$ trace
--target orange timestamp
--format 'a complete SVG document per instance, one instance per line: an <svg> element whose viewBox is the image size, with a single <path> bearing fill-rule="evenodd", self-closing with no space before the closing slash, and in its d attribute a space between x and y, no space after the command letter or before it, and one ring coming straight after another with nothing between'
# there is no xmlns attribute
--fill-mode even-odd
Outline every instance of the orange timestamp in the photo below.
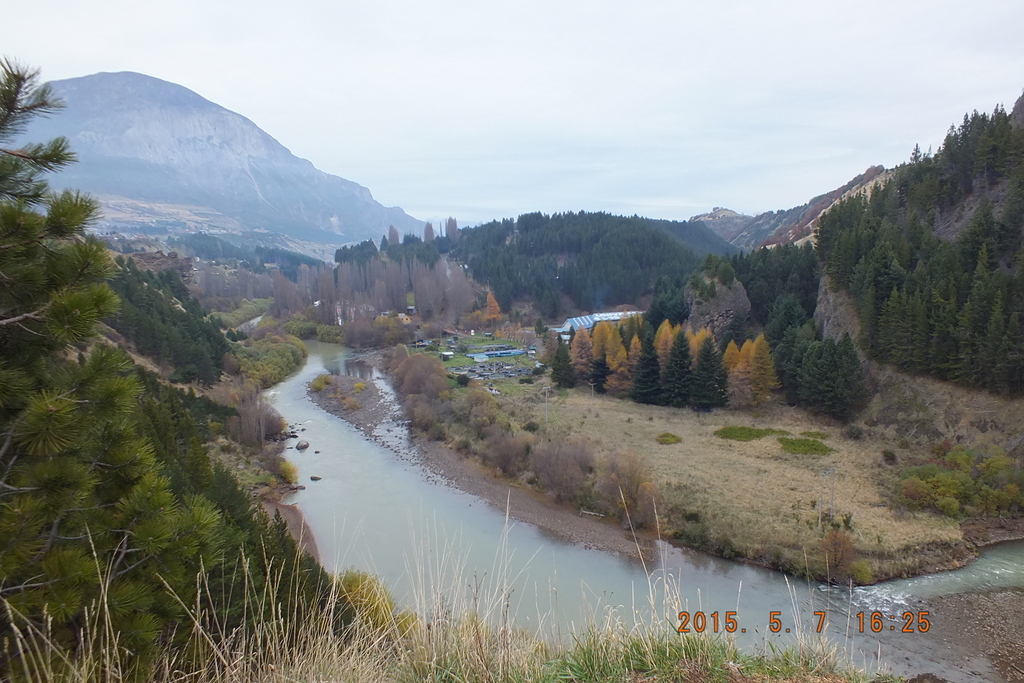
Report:
<svg viewBox="0 0 1024 683"><path fill-rule="evenodd" d="M879 633L885 630L893 631L905 633L924 633L930 630L929 611L912 612L907 610L900 615L893 614L887 615L876 611L870 613L860 612L855 615L859 632L863 633L867 631ZM683 634L692 633L746 633L748 629L740 625L737 611L713 612L695 611L697 612L680 611L677 618L679 623L676 631ZM773 633L791 633L794 629L786 626L781 619L782 611L771 611L768 616L767 629ZM827 613L823 611L816 611L812 613L816 620L814 625L816 632L821 633L824 629L827 622ZM891 623L886 630L886 616Z"/></svg>

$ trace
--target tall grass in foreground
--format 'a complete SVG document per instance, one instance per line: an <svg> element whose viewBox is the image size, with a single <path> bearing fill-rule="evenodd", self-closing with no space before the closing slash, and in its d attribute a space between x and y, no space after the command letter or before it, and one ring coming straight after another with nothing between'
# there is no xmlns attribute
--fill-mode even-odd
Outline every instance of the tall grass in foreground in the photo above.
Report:
<svg viewBox="0 0 1024 683"><path fill-rule="evenodd" d="M400 611L380 581L362 572L346 572L336 578L327 599L311 610L285 612L274 596L295 577L276 575L276 580L255 591L243 570L239 590L246 591L246 611L262 618L241 620L243 625L230 631L209 605L214 601L200 575L200 596L193 605L182 605L187 614L177 646L166 646L154 665L141 672L134 667L132 654L119 645L119 634L111 629L110 606L104 594L88 613L76 651L63 652L45 630L30 628L5 601L1 605L14 628L14 636L2 644L12 678L30 683L119 683L130 681L209 683L292 682L446 682L614 681L654 683L664 681L783 681L826 682L867 680L844 659L837 648L810 636L783 650L770 644L764 652L745 655L724 637L676 633L675 614L681 609L672 586L650 587L647 618L631 626L622 608L596 608L585 625L559 638L545 638L516 627L510 588L517 577L506 575L507 557L499 556L489 580L471 580L449 547L428 567L417 557L419 584L414 593L414 612Z"/></svg>

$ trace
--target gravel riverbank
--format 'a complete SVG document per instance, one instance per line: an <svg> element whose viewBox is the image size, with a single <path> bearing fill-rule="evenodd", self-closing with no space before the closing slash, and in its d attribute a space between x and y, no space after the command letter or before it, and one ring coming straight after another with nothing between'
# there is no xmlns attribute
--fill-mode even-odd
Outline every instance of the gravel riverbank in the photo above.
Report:
<svg viewBox="0 0 1024 683"><path fill-rule="evenodd" d="M431 474L453 487L478 497L508 514L511 518L534 525L558 539L590 548L636 557L650 558L655 551L655 538L647 534L633 534L621 528L616 521L585 515L576 510L555 503L542 493L514 486L495 476L480 464L465 458L442 443L410 435L394 394L385 379L367 380L349 376L334 376L332 385L321 392L309 391L309 396L318 406L355 426L369 438L409 461L420 465ZM358 405L340 400L336 392L355 399ZM356 383L366 384L364 389L356 391Z"/></svg>

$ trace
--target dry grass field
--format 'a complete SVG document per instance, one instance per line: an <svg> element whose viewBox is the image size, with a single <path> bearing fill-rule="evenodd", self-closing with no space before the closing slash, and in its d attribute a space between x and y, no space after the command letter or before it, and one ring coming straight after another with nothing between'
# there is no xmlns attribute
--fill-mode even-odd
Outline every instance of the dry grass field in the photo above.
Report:
<svg viewBox="0 0 1024 683"><path fill-rule="evenodd" d="M900 461L912 452L876 435L855 440L843 436L841 425L782 405L771 405L760 413L720 409L708 414L664 407L647 406L591 393L588 387L551 393L548 423L540 390L503 397L504 408L521 424L532 418L540 425L539 438L586 437L602 455L630 449L648 458L654 480L662 492L663 532L727 555L735 555L796 571L820 561L822 537L834 526L850 531L858 556L867 559L875 579L919 572L924 568L940 566L965 555L957 522L925 513L899 513L886 506L887 482L895 476L894 467L885 463L882 450L895 450ZM820 440L835 451L825 455L799 455L785 452L774 434L746 442L719 438L713 432L728 425L785 430L798 439L804 431L828 434ZM666 431L682 438L679 443L662 444L656 439ZM834 510L830 527L828 512Z"/></svg>

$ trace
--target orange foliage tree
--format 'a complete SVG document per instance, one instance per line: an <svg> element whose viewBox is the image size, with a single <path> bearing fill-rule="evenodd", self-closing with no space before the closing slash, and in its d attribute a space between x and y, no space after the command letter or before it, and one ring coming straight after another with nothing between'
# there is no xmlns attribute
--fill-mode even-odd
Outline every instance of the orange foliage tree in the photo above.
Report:
<svg viewBox="0 0 1024 683"><path fill-rule="evenodd" d="M501 309L492 292L488 292L486 300L486 317L485 319L488 324L492 324L500 321L502 314Z"/></svg>

